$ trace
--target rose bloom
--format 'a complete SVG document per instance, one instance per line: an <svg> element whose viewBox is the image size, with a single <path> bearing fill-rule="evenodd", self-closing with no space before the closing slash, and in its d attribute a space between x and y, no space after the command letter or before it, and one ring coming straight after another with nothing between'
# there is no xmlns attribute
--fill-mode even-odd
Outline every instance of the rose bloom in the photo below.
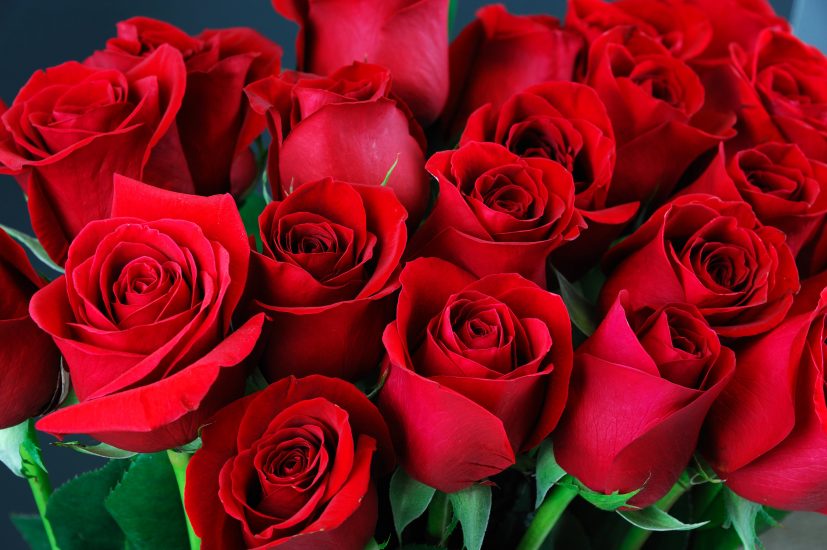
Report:
<svg viewBox="0 0 827 550"><path fill-rule="evenodd" d="M186 91L172 131L168 133L160 146L163 161L150 165L143 175L143 181L168 185L177 191L205 195L230 192L235 196L241 195L253 182L257 173L256 160L249 146L265 130L265 118L251 110L243 89L247 84L279 72L281 48L251 29L237 28L205 31L193 38L171 24L144 17L135 17L117 24L117 36L107 41L106 48L95 53L86 60L87 65L126 72L165 44L172 46L182 54L186 68Z"/></svg>
<svg viewBox="0 0 827 550"><path fill-rule="evenodd" d="M577 64L583 48L583 39L576 33L562 28L556 18L545 15L520 16L508 13L503 5L495 4L480 9L475 20L466 26L450 45L450 95L445 109L438 124L443 140L451 144L461 132L469 115L478 108L490 103L496 109L513 95L532 85L550 81L569 81L574 78Z"/></svg>
<svg viewBox="0 0 827 550"><path fill-rule="evenodd" d="M521 158L497 143L469 142L455 150L438 152L429 159L426 168L438 181L438 196L432 211L414 235L410 247L411 255L443 258L479 276L511 272L518 273L542 286L546 285L546 260L551 252L577 237L585 224L582 216L574 206L575 188L571 173L559 163L545 158Z"/></svg>
<svg viewBox="0 0 827 550"><path fill-rule="evenodd" d="M52 337L64 356L79 403L56 411L38 421L37 429L57 435L79 432L120 448L140 452L154 452L185 444L197 437L199 427L221 406L243 394L248 369L245 360L250 356L261 332L264 317L259 315L230 332L231 316L246 284L250 251L245 231L232 197L225 195L206 198L164 191L124 177L116 177L111 219L90 222L70 245L65 274L36 293L29 306L33 320Z"/></svg>
<svg viewBox="0 0 827 550"><path fill-rule="evenodd" d="M797 253L812 237L824 220L827 212L827 165L807 158L797 145L774 142L769 142L752 148L739 151L727 157L723 143L719 148L719 152L699 178L683 190L680 194L705 193L733 201L743 200L750 204L761 222L782 230L793 253Z"/></svg>
<svg viewBox="0 0 827 550"><path fill-rule="evenodd" d="M827 513L827 474L823 465L827 462L827 404L825 400L825 366L827 330L827 272L804 281L793 306L783 323L760 338L748 341L736 349L738 365L735 376L710 414L709 436L702 451L731 490L751 501L786 510L815 510Z"/></svg>
<svg viewBox="0 0 827 550"><path fill-rule="evenodd" d="M502 144L511 152L524 158L544 158L558 162L571 173L575 188L575 206L585 221L587 227L579 237L555 252L554 266L573 277L588 270L595 263L637 211L637 203L613 204L608 199L616 159L614 133L604 105L595 92L585 85L567 82L549 82L530 87L510 98L497 110L490 103L480 108L471 115L460 139L460 146L476 141L488 141Z"/></svg>
<svg viewBox="0 0 827 550"><path fill-rule="evenodd" d="M32 320L28 312L29 301L34 293L44 285L44 280L35 272L22 248L4 231L0 228L0 366L2 373L0 380L0 429L11 427L44 411L60 393L60 356L50 337L41 331Z"/></svg>
<svg viewBox="0 0 827 550"><path fill-rule="evenodd" d="M635 201L660 203L671 194L684 172L701 155L734 134L731 129L735 116L707 105L704 85L700 78L686 63L674 56L659 42L636 27L616 27L600 35L591 45L588 56L588 70L584 82L594 88L606 107L614 129L617 142L617 162L610 192L610 201L621 202Z"/></svg>
<svg viewBox="0 0 827 550"><path fill-rule="evenodd" d="M402 465L409 474L420 481L445 492L454 492L512 466L516 455L534 448L554 429L565 405L572 362L571 326L563 299L514 274L496 274L480 279L445 261L426 257L408 263L400 276L402 287L395 320L386 328L383 340L388 356L385 373L387 378L379 394L379 406L390 427Z"/></svg>
<svg viewBox="0 0 827 550"><path fill-rule="evenodd" d="M702 425L710 407L724 389L735 368L735 357L732 351L720 344L718 337L695 306L687 304L671 304L634 311L628 306L627 295L623 291L593 335L576 351L569 402L562 420L554 435L555 457L564 469L593 490L609 494L615 491L626 493L641 489L628 504L644 508L663 497L675 483L694 452Z"/></svg>
<svg viewBox="0 0 827 550"><path fill-rule="evenodd" d="M757 335L774 327L784 318L799 287L799 278L792 253L786 243L784 234L777 229L760 225L749 205L743 202L725 201L710 195L699 194L679 197L659 209L630 236L610 250L604 260L607 278L600 295L601 310L608 311L620 291L628 290L630 307L637 309L646 305L655 308L667 303L689 303L695 305L721 337L738 338Z"/></svg>
<svg viewBox="0 0 827 550"><path fill-rule="evenodd" d="M185 496L186 511L204 549L278 548L283 549L331 548L346 550L362 550L372 537L377 522L378 500L371 472L384 473L393 468L394 458L387 426L374 405L352 385L337 379L311 375L305 379L285 378L222 409L202 431L203 445L193 456L187 469Z"/></svg>
<svg viewBox="0 0 827 550"><path fill-rule="evenodd" d="M273 142L269 150L268 175L274 197L282 198L305 183L329 177L354 183L379 186L384 183L393 190L408 212L410 223L418 223L428 204L430 189L423 167L426 144L423 132L405 105L397 100L391 91L391 77L387 69L374 65L355 63L338 70L328 77L289 72L254 83L246 88L254 110L267 114Z"/></svg>
<svg viewBox="0 0 827 550"><path fill-rule="evenodd" d="M298 57L297 70L329 76L343 66L359 61L387 67L393 76L395 91L423 124L430 124L441 112L448 94L448 3L443 0L388 0L381 2L370 0L273 0L274 7L282 15L300 24L296 47Z"/></svg>
<svg viewBox="0 0 827 550"><path fill-rule="evenodd" d="M65 260L69 243L89 221L108 217L111 212L114 173L139 178L153 160L153 153L174 123L182 102L186 85L186 70L180 52L167 45L163 45L126 72L97 68L70 62L35 73L18 94L10 108L0 116L0 173L14 174L27 196L31 222L38 239L53 260L62 264ZM164 162L157 155L153 162Z"/></svg>
<svg viewBox="0 0 827 550"><path fill-rule="evenodd" d="M252 255L250 281L247 290L248 309L254 312L264 311L270 321L263 341L265 345L263 370L267 379L274 380L290 374L301 375L315 373L356 380L376 370L382 355L381 334L386 324L392 319L399 264L406 242L405 210L390 189L375 186L357 185L327 179L303 185L283 200L270 203L258 219L264 251Z"/></svg>

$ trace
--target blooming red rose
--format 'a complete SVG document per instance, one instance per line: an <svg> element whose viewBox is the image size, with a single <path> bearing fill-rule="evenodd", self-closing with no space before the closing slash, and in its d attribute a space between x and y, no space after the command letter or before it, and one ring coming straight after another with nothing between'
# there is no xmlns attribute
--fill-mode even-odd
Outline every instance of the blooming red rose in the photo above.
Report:
<svg viewBox="0 0 827 550"><path fill-rule="evenodd" d="M408 104L423 125L432 122L441 112L448 94L448 0L390 0L379 2L372 0L272 0L275 10L301 25L296 46L298 57L297 69L322 75L330 75L342 67L356 61L386 66L393 75L395 92Z"/></svg>
<svg viewBox="0 0 827 550"><path fill-rule="evenodd" d="M502 5L496 4L484 7L477 12L477 18L462 30L450 47L450 95L440 125L447 141L455 138L462 130L469 115L478 108L490 102L496 109L513 95L531 85L553 80L571 81L574 77L577 63L583 47L583 40L578 34L562 29L557 19L546 15L519 16L508 13Z"/></svg>
<svg viewBox="0 0 827 550"><path fill-rule="evenodd" d="M740 495L752 501L787 510L817 510L827 513L827 473L823 465L827 462L827 405L825 401L825 358L827 354L827 272L804 282L791 311L783 323L770 332L737 348L737 367L735 376L710 414L709 433L704 449L705 454L727 485Z"/></svg>
<svg viewBox="0 0 827 550"><path fill-rule="evenodd" d="M35 325L28 313L28 306L31 296L45 283L33 269L23 249L0 228L0 366L2 373L0 380L0 429L16 425L41 412L51 403L60 389L60 355L50 338Z"/></svg>
<svg viewBox="0 0 827 550"><path fill-rule="evenodd" d="M117 447L140 452L153 452L184 444L196 438L198 429L216 409L243 394L247 371L245 360L251 353L261 331L264 316L257 316L230 334L231 316L246 284L250 251L244 227L230 195L205 198L161 190L117 175L111 219L90 222L70 245L65 274L36 293L29 309L35 322L54 338L66 361L79 403L54 412L37 422L38 429L55 434L84 433Z"/></svg>
<svg viewBox="0 0 827 550"><path fill-rule="evenodd" d="M555 428L566 401L572 361L571 325L563 300L515 274L497 274L480 279L445 261L427 257L407 264L400 276L402 287L395 321L388 326L382 339L388 352L387 379L379 394L379 405L392 431L402 465L415 479L446 492L455 492L513 465L515 455L534 448Z"/></svg>
<svg viewBox="0 0 827 550"><path fill-rule="evenodd" d="M575 187L575 205L588 227L577 239L561 248L555 255L555 266L570 275L584 271L593 265L636 212L638 204L630 203L619 205L609 203L608 198L615 162L615 144L613 130L604 106L593 90L581 84L566 82L550 82L534 86L514 95L497 110L490 103L473 112L460 139L461 146L473 141L488 141L502 144L513 153L523 157L546 158L558 162L572 174Z"/></svg>
<svg viewBox="0 0 827 550"><path fill-rule="evenodd" d="M620 0L613 2L607 2L603 0L570 0L565 20L566 26L583 34L590 43L607 30L622 26L633 26L648 36L655 39L676 57L686 60L696 57L706 49L712 38L712 26L705 13L690 1L676 0L672 1L654 0Z"/></svg>
<svg viewBox="0 0 827 550"><path fill-rule="evenodd" d="M585 224L581 215L574 206L575 188L571 173L559 163L545 158L520 158L498 143L470 142L456 150L437 152L425 166L438 180L438 196L432 211L414 235L410 247L412 255L441 257L479 276L513 271L543 286L546 280L546 259L553 250L576 238Z"/></svg>
<svg viewBox="0 0 827 550"><path fill-rule="evenodd" d="M824 220L827 209L827 165L807 159L796 145L769 142L750 149L742 150L726 158L725 149L722 143L717 155L697 180L684 190L681 194L706 193L727 200L743 200L750 204L761 222L778 228L784 232L791 250L796 253L807 243Z"/></svg>
<svg viewBox="0 0 827 550"><path fill-rule="evenodd" d="M399 262L406 244L405 211L391 190L377 186L355 185L328 179L303 185L283 200L270 203L259 218L264 254L253 253L247 294L251 311L265 311L271 323L264 341L266 346L263 368L266 377L272 381L290 374L300 375L316 373L355 380L377 369L382 354L381 333L392 317Z"/></svg>
<svg viewBox="0 0 827 550"><path fill-rule="evenodd" d="M629 501L630 505L644 507L656 501L667 493L687 465L695 449L701 427L709 409L733 374L736 358L731 350L721 345L716 334L693 305L685 304L667 304L654 309L631 310L622 292L592 336L577 350L569 400L562 420L554 436L555 456L562 467L591 489L606 493L642 490Z"/></svg>
<svg viewBox="0 0 827 550"><path fill-rule="evenodd" d="M248 84L279 72L281 48L251 29L239 28L205 31L196 37L191 37L171 24L144 17L135 17L117 24L117 37L109 39L105 49L95 53L85 62L89 66L111 68L126 72L166 43L181 52L186 66L186 91L174 128L160 145L153 160L144 171L143 182L173 185L176 191L208 195L231 192L237 197L254 181L257 171L256 162L250 146L266 127L265 117L251 110L243 89Z"/></svg>
<svg viewBox="0 0 827 550"><path fill-rule="evenodd" d="M632 200L661 202L670 195L682 174L701 154L715 146L721 140L730 136L734 117L705 109L705 89L697 74L656 40L634 27L617 27L599 36L590 47L586 83L593 87L605 105L613 125L618 146L615 173L610 192L610 201L623 202Z"/></svg>
<svg viewBox="0 0 827 550"><path fill-rule="evenodd" d="M430 195L430 188L424 168L425 136L406 108L391 95L390 75L386 69L373 65L355 63L325 77L286 72L279 78L268 78L251 85L246 89L255 110L267 114L273 141L269 150L268 175L274 196L283 197L303 184L329 177L355 183L378 186L387 179L387 186L394 190L408 212L411 223L417 223L424 212Z"/></svg>
<svg viewBox="0 0 827 550"><path fill-rule="evenodd" d="M60 263L65 261L69 243L88 222L110 216L114 173L140 178L154 151L173 124L182 102L186 83L185 67L180 53L170 46L164 45L125 73L111 69L100 69L70 62L34 74L0 119L10 139L0 139L0 170L15 174L28 198L28 207L34 231L51 258Z"/></svg>
<svg viewBox="0 0 827 550"><path fill-rule="evenodd" d="M685 195L660 208L633 234L609 251L604 263L609 276L601 292L600 301L603 311L607 311L621 290L628 290L630 306L635 309L645 306L656 308L667 303L689 303L695 305L720 336L734 338L752 336L767 331L778 324L785 316L799 287L799 278L792 254L781 231L760 225L749 205L743 202L724 201L712 195Z"/></svg>
<svg viewBox="0 0 827 550"><path fill-rule="evenodd" d="M194 454L187 469L185 504L187 513L204 549L278 548L283 549L329 548L348 550L362 550L373 535L377 519L377 496L370 470L387 471L394 463L388 428L374 405L353 386L338 379L312 376L299 379L289 377L226 407L213 417L202 433L203 446Z"/></svg>

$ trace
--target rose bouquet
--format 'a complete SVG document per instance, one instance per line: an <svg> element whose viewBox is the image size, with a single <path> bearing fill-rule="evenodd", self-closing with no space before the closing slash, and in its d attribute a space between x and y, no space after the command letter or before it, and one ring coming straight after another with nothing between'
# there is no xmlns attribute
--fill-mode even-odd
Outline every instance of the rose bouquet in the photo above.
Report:
<svg viewBox="0 0 827 550"><path fill-rule="evenodd" d="M275 11L299 24L296 70L282 69L281 48L250 29L207 30L195 37L161 21L138 17L118 24L115 36L86 58L35 72L8 106L0 102L0 173L14 176L25 194L34 237L11 228L0 231L0 454L10 469L30 482L40 516L14 516L15 527L33 548L261 549L502 548L757 548L759 533L793 510L827 511L827 163L827 57L795 38L765 0L570 0L565 19L510 14L502 5L487 6L449 42L455 3L445 0L273 0ZM58 437L50 444L109 460L52 491L35 430Z"/></svg>

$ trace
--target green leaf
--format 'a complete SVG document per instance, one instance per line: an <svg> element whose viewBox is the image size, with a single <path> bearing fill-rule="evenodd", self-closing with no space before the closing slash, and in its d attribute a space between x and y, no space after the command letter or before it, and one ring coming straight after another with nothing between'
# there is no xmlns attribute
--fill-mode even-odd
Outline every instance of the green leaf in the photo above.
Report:
<svg viewBox="0 0 827 550"><path fill-rule="evenodd" d="M462 529L464 545L469 550L480 550L482 546L488 524L492 502L491 487L487 485L475 485L461 491L448 495L455 514Z"/></svg>
<svg viewBox="0 0 827 550"><path fill-rule="evenodd" d="M449 34L454 25L455 20L457 11L457 0L450 0L449 4L448 17L448 29Z"/></svg>
<svg viewBox="0 0 827 550"><path fill-rule="evenodd" d="M181 453L185 453L192 454L201 448L203 444L200 435L200 428L199 431L199 436L195 439L188 443L175 448L174 451Z"/></svg>
<svg viewBox="0 0 827 550"><path fill-rule="evenodd" d="M70 441L66 442L52 442L54 446L67 448L83 454L112 459L127 459L136 455L137 453L120 449L104 443L92 445L88 445L75 441Z"/></svg>
<svg viewBox="0 0 827 550"><path fill-rule="evenodd" d="M0 229L2 229L29 251L44 264L52 270L58 273L64 273L64 269L55 263L48 255L45 250L36 238L13 228L0 224Z"/></svg>
<svg viewBox="0 0 827 550"><path fill-rule="evenodd" d="M559 272L554 270L557 279L560 287L560 294L568 310L572 322L581 332L587 336L591 336L596 329L598 322L595 310L595 306L588 301L577 286L570 282Z"/></svg>
<svg viewBox="0 0 827 550"><path fill-rule="evenodd" d="M747 500L739 496L726 487L723 490L728 519L737 534L743 545L745 550L755 550L763 547L756 531L756 520L762 507L761 505Z"/></svg>
<svg viewBox="0 0 827 550"><path fill-rule="evenodd" d="M650 506L640 510L618 510L617 513L631 524L648 531L683 531L695 529L706 525L709 521L687 524L682 522L656 506Z"/></svg>
<svg viewBox="0 0 827 550"><path fill-rule="evenodd" d="M273 202L273 198L269 182L269 177L266 170L262 174L262 194L265 204L265 205Z"/></svg>
<svg viewBox="0 0 827 550"><path fill-rule="evenodd" d="M37 515L32 515L12 514L10 518L15 527L31 550L50 550L50 545L41 518Z"/></svg>
<svg viewBox="0 0 827 550"><path fill-rule="evenodd" d="M47 517L50 521L60 550L123 550L125 542L124 534L104 506L104 500L118 483L131 462L120 460L112 460L99 469L84 473L63 485L52 494L47 506Z"/></svg>
<svg viewBox="0 0 827 550"><path fill-rule="evenodd" d="M614 511L622 507L627 506L628 501L641 491L643 487L631 492L625 493L619 493L617 490L610 494L606 494L594 491L590 489L574 478L567 478L560 481L557 485L565 485L577 489L581 497L599 509L607 511Z"/></svg>
<svg viewBox="0 0 827 550"><path fill-rule="evenodd" d="M401 467L394 472L390 482L390 499L394 525L398 538L401 544L404 529L423 514L432 500L436 490L410 477Z"/></svg>
<svg viewBox="0 0 827 550"><path fill-rule="evenodd" d="M264 197L258 193L250 193L243 201L240 206L239 210L245 229L249 235L253 235L256 240L259 251L261 246L258 218L266 206Z"/></svg>
<svg viewBox="0 0 827 550"><path fill-rule="evenodd" d="M554 456L552 444L550 440L546 440L540 445L537 457L536 476L536 494L535 509L541 505L552 486L563 478L567 474L556 461Z"/></svg>
<svg viewBox="0 0 827 550"><path fill-rule="evenodd" d="M28 420L20 424L0 430L0 460L17 476L24 477L22 469L23 465L22 458L20 452L20 447L28 437L29 431Z"/></svg>
<svg viewBox="0 0 827 550"><path fill-rule="evenodd" d="M187 548L189 545L185 518L174 474L165 452L138 456L118 484L104 501L104 506L125 534L127 542L135 549L178 548Z"/></svg>
<svg viewBox="0 0 827 550"><path fill-rule="evenodd" d="M398 164L399 160L399 154L397 154L397 156L395 160L387 172L385 177L382 182L380 186L383 187L387 186L389 180L391 176Z"/></svg>

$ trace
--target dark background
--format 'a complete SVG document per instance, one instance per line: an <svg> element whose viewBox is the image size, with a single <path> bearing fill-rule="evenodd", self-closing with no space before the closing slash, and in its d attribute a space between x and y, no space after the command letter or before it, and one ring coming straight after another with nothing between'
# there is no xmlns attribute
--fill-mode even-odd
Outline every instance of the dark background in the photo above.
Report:
<svg viewBox="0 0 827 550"><path fill-rule="evenodd" d="M282 46L284 50L283 67L294 67L296 26L274 12L268 0L230 0L206 2L202 0L144 0L137 2L126 0L0 0L0 97L10 105L18 90L35 70L59 64L68 60L82 60L95 50L103 47L106 40L114 34L116 22L139 14L168 21L193 34L205 28L248 26L259 31ZM25 479L16 478L0 465L0 549L25 548L7 518L10 512L36 513ZM793 9L794 0L771 0L779 13L792 18L798 33L802 38L825 49L827 37L823 30L827 21L827 3L822 0L797 0ZM57 486L78 473L99 466L104 460L77 454L67 449L54 448L42 437L46 461L53 483ZM0 176L0 223L31 232L21 191L11 178ZM561 18L564 12L566 0L503 0L511 12L519 13L549 12ZM481 0L460 0L455 28L460 28L472 19L475 11L488 2Z"/></svg>

